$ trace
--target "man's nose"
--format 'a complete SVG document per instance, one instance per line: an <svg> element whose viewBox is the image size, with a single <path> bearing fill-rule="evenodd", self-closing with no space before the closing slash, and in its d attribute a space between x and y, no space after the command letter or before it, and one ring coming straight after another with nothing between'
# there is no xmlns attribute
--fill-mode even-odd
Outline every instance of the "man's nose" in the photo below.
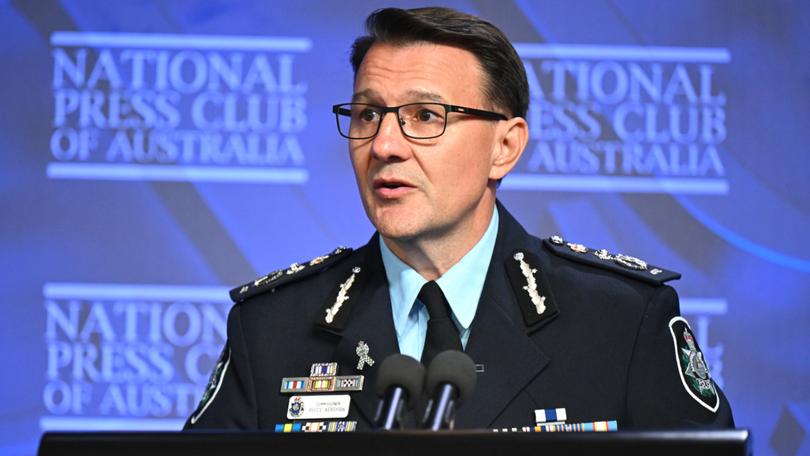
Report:
<svg viewBox="0 0 810 456"><path fill-rule="evenodd" d="M379 160L386 161L400 161L405 160L410 156L411 150L409 141L404 135L399 124L400 120L396 112L385 113L380 121L381 123L377 134L374 138L371 145L371 152L373 157Z"/></svg>

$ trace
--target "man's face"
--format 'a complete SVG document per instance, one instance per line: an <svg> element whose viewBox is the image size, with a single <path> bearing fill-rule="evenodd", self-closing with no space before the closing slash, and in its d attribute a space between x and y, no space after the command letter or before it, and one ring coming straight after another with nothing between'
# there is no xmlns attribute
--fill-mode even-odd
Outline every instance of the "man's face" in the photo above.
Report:
<svg viewBox="0 0 810 456"><path fill-rule="evenodd" d="M350 154L360 194L369 219L384 237L397 241L442 239L488 222L494 201L494 187L488 187L492 172L492 159L496 144L497 122L457 113L448 114L447 128L443 135L435 139L415 140L404 136L394 113L384 115L377 137L367 140L349 140ZM417 102L436 102L488 110L482 94L485 78L475 57L471 52L448 46L426 43L399 46L377 43L368 51L356 75L354 101L384 106L394 106Z"/></svg>

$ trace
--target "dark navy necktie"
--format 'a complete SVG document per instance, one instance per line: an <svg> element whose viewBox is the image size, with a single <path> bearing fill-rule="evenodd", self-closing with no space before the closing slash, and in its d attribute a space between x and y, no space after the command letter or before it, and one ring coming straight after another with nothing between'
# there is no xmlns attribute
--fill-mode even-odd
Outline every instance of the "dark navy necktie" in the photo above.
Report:
<svg viewBox="0 0 810 456"><path fill-rule="evenodd" d="M421 359L422 363L427 367L435 355L445 350L454 350L463 351L460 338L459 332L451 317L451 309L441 289L435 281L429 281L423 286L418 295L418 299L426 306L429 316L425 344Z"/></svg>

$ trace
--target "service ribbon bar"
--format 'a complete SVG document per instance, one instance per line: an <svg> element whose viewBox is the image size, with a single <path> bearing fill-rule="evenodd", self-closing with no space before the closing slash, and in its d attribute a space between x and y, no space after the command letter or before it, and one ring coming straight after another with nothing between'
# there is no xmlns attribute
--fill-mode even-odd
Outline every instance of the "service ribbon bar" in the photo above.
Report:
<svg viewBox="0 0 810 456"><path fill-rule="evenodd" d="M349 376L339 376L335 377L334 387L334 391L342 392L347 391L362 391L364 384L364 375L351 375Z"/></svg>
<svg viewBox="0 0 810 456"><path fill-rule="evenodd" d="M609 421L602 421L564 424L565 423L547 424L536 425L533 430L535 432L616 432L618 428L616 419Z"/></svg>
<svg viewBox="0 0 810 456"><path fill-rule="evenodd" d="M544 423L548 423L565 422L567 418L566 408L550 408L548 409L541 409L535 410L535 420L538 425Z"/></svg>
<svg viewBox="0 0 810 456"><path fill-rule="evenodd" d="M286 377L282 379L280 393L297 393L304 392L308 391L310 379L307 377Z"/></svg>
<svg viewBox="0 0 810 456"><path fill-rule="evenodd" d="M508 428L493 429L493 432L501 432L505 433L512 432L616 432L618 429L617 420L611 420L609 421L603 421L576 423L559 423L539 424L535 426L528 426Z"/></svg>
<svg viewBox="0 0 810 456"><path fill-rule="evenodd" d="M316 432L354 432L356 429L357 421L316 421L314 422L303 422L281 423L275 425L274 432L279 433Z"/></svg>
<svg viewBox="0 0 810 456"><path fill-rule="evenodd" d="M334 362L329 363L315 363L311 365L311 370L310 377L332 377L336 376L338 364Z"/></svg>
<svg viewBox="0 0 810 456"><path fill-rule="evenodd" d="M362 391L364 384L364 375L349 375L347 376L315 377L283 377L280 390L281 394L288 393L298 394L304 392L313 392L317 393L326 392L343 392Z"/></svg>
<svg viewBox="0 0 810 456"><path fill-rule="evenodd" d="M316 377L310 379L308 391L313 392L329 392L334 391L335 381L335 377Z"/></svg>

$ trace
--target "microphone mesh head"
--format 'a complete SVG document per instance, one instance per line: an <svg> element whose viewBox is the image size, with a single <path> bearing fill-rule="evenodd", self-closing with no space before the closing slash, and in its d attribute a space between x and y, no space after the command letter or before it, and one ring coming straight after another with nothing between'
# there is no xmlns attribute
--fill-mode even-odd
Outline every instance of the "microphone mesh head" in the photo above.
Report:
<svg viewBox="0 0 810 456"><path fill-rule="evenodd" d="M388 390L394 386L400 386L406 391L407 397L408 407L412 407L416 398L421 396L423 389L425 373L425 368L420 362L409 356L399 354L395 354L386 358L380 366L376 383L375 390L378 397L384 397Z"/></svg>
<svg viewBox="0 0 810 456"><path fill-rule="evenodd" d="M460 405L471 395L477 380L477 376L473 360L467 355L462 352L454 350L447 350L436 355L431 362L428 369L426 380L426 391L429 395L433 395L438 387L443 384L449 383L455 386L458 390L458 395L457 404Z"/></svg>

